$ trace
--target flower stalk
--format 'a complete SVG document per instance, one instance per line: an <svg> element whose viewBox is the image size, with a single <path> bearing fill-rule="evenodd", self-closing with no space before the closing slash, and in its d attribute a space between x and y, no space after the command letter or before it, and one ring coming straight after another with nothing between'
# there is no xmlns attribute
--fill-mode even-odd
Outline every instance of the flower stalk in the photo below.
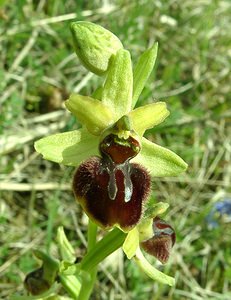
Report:
<svg viewBox="0 0 231 300"><path fill-rule="evenodd" d="M82 285L79 295L79 299L86 300L88 300L91 294L94 287L94 284L96 280L97 272L97 265L88 272L88 274L90 276L86 276L83 278ZM95 247L96 243L97 229L97 225L89 219L88 230L88 253Z"/></svg>

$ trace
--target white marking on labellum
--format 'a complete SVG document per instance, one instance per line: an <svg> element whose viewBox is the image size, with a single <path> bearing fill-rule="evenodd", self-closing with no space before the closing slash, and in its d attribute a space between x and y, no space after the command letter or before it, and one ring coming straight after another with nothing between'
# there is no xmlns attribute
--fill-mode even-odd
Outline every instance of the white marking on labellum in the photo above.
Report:
<svg viewBox="0 0 231 300"><path fill-rule="evenodd" d="M116 171L116 167L114 163L112 161L108 160L103 164L101 164L101 168L100 172L101 174L105 172L109 175L109 180L107 188L108 190L108 195L111 200L115 200L118 190L117 184L116 183L116 179L115 175Z"/></svg>
<svg viewBox="0 0 231 300"><path fill-rule="evenodd" d="M125 162L125 163L116 165L112 164L107 165L106 170L109 175L108 191L109 197L111 200L115 200L117 195L118 189L116 181L116 177L115 175L117 170L120 170L122 173L124 177L124 200L126 203L130 201L132 196L133 191L133 187L130 174L130 166L129 162Z"/></svg>
<svg viewBox="0 0 231 300"><path fill-rule="evenodd" d="M132 196L133 191L133 187L130 174L130 164L128 163L124 163L122 166L121 171L123 172L124 178L124 200L126 203L130 201Z"/></svg>
<svg viewBox="0 0 231 300"><path fill-rule="evenodd" d="M115 174L116 170L116 168L112 169L114 170L110 170L108 171L110 178L109 176L108 191L109 197L111 200L115 200L118 190L116 182Z"/></svg>

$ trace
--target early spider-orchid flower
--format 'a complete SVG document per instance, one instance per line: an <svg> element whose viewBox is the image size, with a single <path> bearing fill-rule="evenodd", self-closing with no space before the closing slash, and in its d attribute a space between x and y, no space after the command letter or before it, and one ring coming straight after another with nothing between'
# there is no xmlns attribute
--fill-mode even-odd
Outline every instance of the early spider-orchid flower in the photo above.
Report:
<svg viewBox="0 0 231 300"><path fill-rule="evenodd" d="M169 114L165 102L157 102L134 108L145 84L153 68L157 53L157 44L143 53L139 59L133 71L130 54L113 34L98 25L86 22L77 22L72 25L72 30L76 52L83 63L89 70L99 75L106 75L104 83L91 97L73 93L65 103L67 108L82 124L82 129L61 133L46 137L34 143L36 150L44 156L44 158L64 165L77 167L73 182L73 190L76 198L88 216L103 228L108 229L116 226L125 232L129 232L123 248L129 258L135 256L138 263L140 259L139 245L165 262L168 256L162 257L156 248L156 241L151 238L158 235L156 227L152 227L153 218L157 217L156 211L142 221L151 191L151 178L158 177L175 176L186 170L187 164L175 153L152 142L143 136L146 130L162 123ZM174 243L172 238L163 239L159 235L161 241L170 250ZM143 228L149 235L141 237ZM128 249L135 240L130 254ZM157 218L153 221L157 225ZM148 222L148 226L143 224ZM167 235L171 233L167 230Z"/></svg>

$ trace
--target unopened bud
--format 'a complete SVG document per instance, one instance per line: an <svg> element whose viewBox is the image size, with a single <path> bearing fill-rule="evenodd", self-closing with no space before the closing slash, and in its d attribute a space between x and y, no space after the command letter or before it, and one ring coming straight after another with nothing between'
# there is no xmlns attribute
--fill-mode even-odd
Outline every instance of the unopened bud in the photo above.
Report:
<svg viewBox="0 0 231 300"><path fill-rule="evenodd" d="M96 24L83 21L78 22L73 22L71 25L71 30L73 38L75 51L79 58L86 68L97 75L101 75L105 73L108 69L110 59L112 55L116 53L119 49L123 48L121 41L112 33L104 28Z"/></svg>

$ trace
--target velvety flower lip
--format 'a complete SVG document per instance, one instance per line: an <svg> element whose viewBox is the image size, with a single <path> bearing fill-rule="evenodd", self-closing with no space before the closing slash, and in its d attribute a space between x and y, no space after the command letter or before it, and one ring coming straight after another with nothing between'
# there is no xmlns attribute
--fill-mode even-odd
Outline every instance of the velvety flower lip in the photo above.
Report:
<svg viewBox="0 0 231 300"><path fill-rule="evenodd" d="M139 165L133 164L125 164L113 166L109 161L105 161L100 158L95 156L90 158L80 165L80 167L76 170L73 181L73 190L77 199L89 217L93 219L100 226L106 229L109 229L116 226L126 232L132 229L140 220L142 213L143 204L150 192L150 177L144 168Z"/></svg>

